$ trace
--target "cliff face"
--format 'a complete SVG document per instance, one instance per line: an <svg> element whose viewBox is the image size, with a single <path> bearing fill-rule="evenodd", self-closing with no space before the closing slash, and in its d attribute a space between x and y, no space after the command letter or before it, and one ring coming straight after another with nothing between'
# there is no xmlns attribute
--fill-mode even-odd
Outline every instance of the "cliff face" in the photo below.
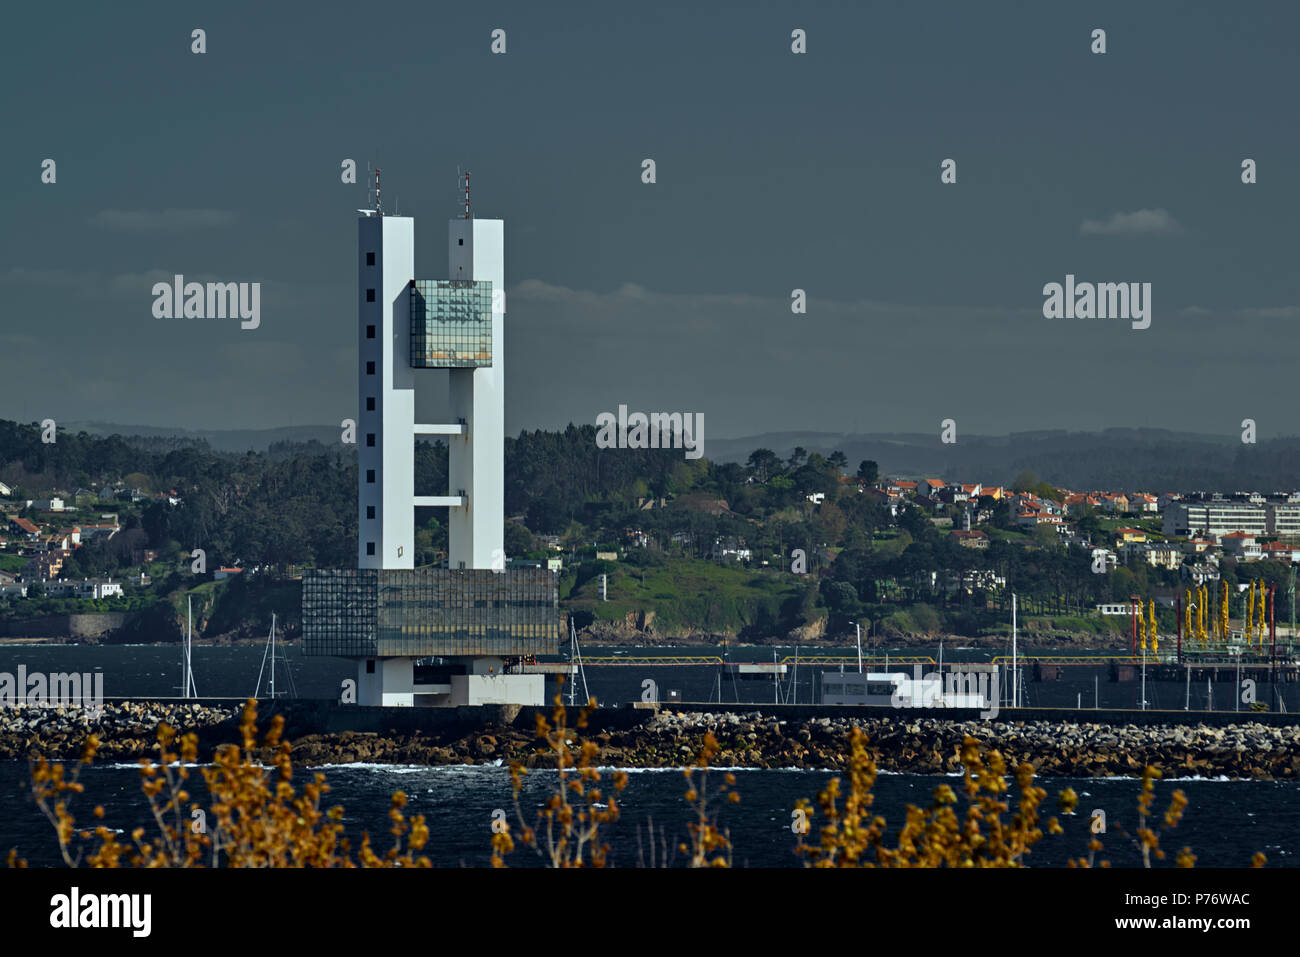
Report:
<svg viewBox="0 0 1300 957"><path fill-rule="evenodd" d="M90 639L96 640L101 639L122 628L134 613L113 612L99 613L49 615L26 619L0 620L0 637L59 638L75 641Z"/></svg>
<svg viewBox="0 0 1300 957"><path fill-rule="evenodd" d="M599 645L686 645L693 644L708 645L715 644L724 639L731 641L735 639L735 634L695 629L674 629L668 634L656 628L656 613L652 610L630 612L620 619L613 621L595 621L578 631L581 642Z"/></svg>

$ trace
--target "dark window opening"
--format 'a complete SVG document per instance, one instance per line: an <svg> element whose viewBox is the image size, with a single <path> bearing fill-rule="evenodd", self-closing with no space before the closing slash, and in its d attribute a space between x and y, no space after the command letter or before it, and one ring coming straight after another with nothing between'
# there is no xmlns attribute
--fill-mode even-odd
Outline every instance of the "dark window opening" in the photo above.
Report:
<svg viewBox="0 0 1300 957"><path fill-rule="evenodd" d="M368 556L373 556L375 553L375 542L368 542L366 547Z"/></svg>
<svg viewBox="0 0 1300 957"><path fill-rule="evenodd" d="M375 375L375 361L368 361L366 364L366 373L369 375Z"/></svg>
<svg viewBox="0 0 1300 957"><path fill-rule="evenodd" d="M366 674L375 674L375 660L367 660L366 667Z"/></svg>
<svg viewBox="0 0 1300 957"><path fill-rule="evenodd" d="M375 469L369 469L366 473L366 479L367 483L372 484L375 482Z"/></svg>
<svg viewBox="0 0 1300 957"><path fill-rule="evenodd" d="M372 505L366 507L366 519L375 519L376 515L376 507Z"/></svg>
<svg viewBox="0 0 1300 957"><path fill-rule="evenodd" d="M367 433L366 443L367 447L375 447L375 439L376 437L374 433Z"/></svg>
<svg viewBox="0 0 1300 957"><path fill-rule="evenodd" d="M366 295L366 302L376 302L376 290L372 288L367 290Z"/></svg>
<svg viewBox="0 0 1300 957"><path fill-rule="evenodd" d="M376 326L372 324L367 325L367 330L366 337L369 339L374 339L376 336Z"/></svg>
<svg viewBox="0 0 1300 957"><path fill-rule="evenodd" d="M376 403L375 397L367 397L366 402L366 411L374 411L376 408L375 401Z"/></svg>
<svg viewBox="0 0 1300 957"><path fill-rule="evenodd" d="M366 252L366 265L371 266L375 265L375 252Z"/></svg>

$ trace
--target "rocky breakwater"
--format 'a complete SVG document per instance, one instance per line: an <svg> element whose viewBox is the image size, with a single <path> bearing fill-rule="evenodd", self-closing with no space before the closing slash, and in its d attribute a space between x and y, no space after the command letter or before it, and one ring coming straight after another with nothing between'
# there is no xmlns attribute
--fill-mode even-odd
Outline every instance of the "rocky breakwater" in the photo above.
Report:
<svg viewBox="0 0 1300 957"><path fill-rule="evenodd" d="M1196 725L1144 726L1091 723L958 721L929 718L914 719L823 717L784 721L760 713L677 713L662 711L629 728L602 728L597 714L583 736L599 746L598 764L627 767L679 767L692 763L707 733L712 733L721 748L713 763L719 767L845 769L852 727L862 728L879 769L928 775L961 771L958 753L966 735L1000 750L1011 766L1027 761L1039 775L1069 777L1136 776L1150 763L1167 775L1269 779L1300 779L1300 727L1243 722L1220 728ZM455 733L402 735L374 733L310 734L294 739L294 761L306 765L364 762L428 765L508 763L516 760L528 767L551 767L554 763L522 719L510 725L493 725Z"/></svg>
<svg viewBox="0 0 1300 957"><path fill-rule="evenodd" d="M1300 726L1240 722L1221 727L1201 725L1125 725L1079 722L955 720L931 717L811 717L784 721L759 711L706 713L646 712L630 720L626 712L595 713L582 735L599 747L598 764L625 767L680 767L693 763L708 732L719 742L714 767L845 769L852 728L861 728L879 770L924 774L960 772L959 750L966 735L1000 751L1011 767L1027 761L1041 777L1137 776L1149 764L1167 775L1267 779L1300 779ZM127 760L157 756L156 732L159 722L199 734L201 760L210 760L217 744L238 742L238 707L173 703L108 704L101 715L76 710L31 708L0 710L0 759L23 759L35 754L67 760L77 758L88 733L101 736L100 759ZM285 732L298 767L365 762L413 765L468 765L519 762L530 768L554 767L554 759L535 736L531 714L483 714L483 724L458 723L439 730L316 733L311 715L289 711Z"/></svg>
<svg viewBox="0 0 1300 957"><path fill-rule="evenodd" d="M715 764L752 767L845 768L851 730L855 725L868 736L868 748L880 770L926 774L960 772L959 752L966 735L1000 751L1010 767L1029 762L1041 776L1085 777L1138 775L1147 764L1159 768L1165 775L1267 779L1300 779L1300 727L1245 722L1219 727L1196 725L1143 726L1090 723L957 721L932 718L909 720L822 717L790 722L753 714L677 714L665 712L656 716L645 728L658 739L653 751L686 753L709 731L723 748Z"/></svg>
<svg viewBox="0 0 1300 957"><path fill-rule="evenodd" d="M240 711L236 708L174 703L128 703L104 704L101 712L78 708L23 707L0 710L0 759L26 759L37 754L51 759L74 760L79 758L87 736L97 734L101 742L97 759L126 760L157 756L157 727L163 722L183 733L193 731L200 734L201 745L220 727L219 740L235 741L232 725ZM200 750L200 758L210 758L210 750Z"/></svg>

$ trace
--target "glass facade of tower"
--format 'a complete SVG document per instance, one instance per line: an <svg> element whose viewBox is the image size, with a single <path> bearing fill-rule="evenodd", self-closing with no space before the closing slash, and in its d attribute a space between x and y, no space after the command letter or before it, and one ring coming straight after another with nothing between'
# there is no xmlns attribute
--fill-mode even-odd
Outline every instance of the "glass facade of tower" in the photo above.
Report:
<svg viewBox="0 0 1300 957"><path fill-rule="evenodd" d="M413 280L411 293L410 362L413 368L460 368L492 365L492 283L487 281L441 280Z"/></svg>
<svg viewBox="0 0 1300 957"><path fill-rule="evenodd" d="M411 570L311 570L303 577L302 618L305 654L351 657L388 656L502 656L553 655L558 653L559 623L557 575L543 569L458 570L424 568Z"/></svg>

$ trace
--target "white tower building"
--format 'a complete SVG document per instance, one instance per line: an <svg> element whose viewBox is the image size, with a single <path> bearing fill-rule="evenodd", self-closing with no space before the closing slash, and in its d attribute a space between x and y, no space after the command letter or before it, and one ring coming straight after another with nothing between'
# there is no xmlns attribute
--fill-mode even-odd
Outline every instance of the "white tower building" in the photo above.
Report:
<svg viewBox="0 0 1300 957"><path fill-rule="evenodd" d="M365 214L359 221L359 462L358 563L360 568L414 568L414 507L449 506L449 569L504 568L504 386L503 375L504 265L502 220L452 219L449 228L449 281L414 282L414 221L410 218ZM417 435L445 436L449 446L449 489L446 495L417 497L414 492L414 442ZM415 421L416 395L440 387L442 370L450 369L450 407L456 423L422 424ZM421 314L429 316L428 325L459 325L452 338L432 332L422 338L412 329ZM490 307L490 326L482 331L461 332L473 320L461 318L484 306ZM490 333L487 353L473 350L472 337ZM434 305L445 305L441 315L454 317L450 323L434 317Z"/></svg>
<svg viewBox="0 0 1300 957"><path fill-rule="evenodd" d="M414 280L414 220L384 215L381 208L363 211L358 223L359 407L358 430L358 570L314 571L304 578L303 625L307 653L348 657L357 661L356 704L445 706L487 704L543 705L544 677L530 661L540 654L554 654L558 631L556 587L552 573L533 569L504 568L504 221L469 218L467 191L466 217L449 222L449 280ZM448 569L415 569L415 507L448 507ZM441 437L447 442L449 486L443 495L415 495L414 444L420 436ZM443 373L449 376L451 423L416 422L417 397L445 387Z"/></svg>

